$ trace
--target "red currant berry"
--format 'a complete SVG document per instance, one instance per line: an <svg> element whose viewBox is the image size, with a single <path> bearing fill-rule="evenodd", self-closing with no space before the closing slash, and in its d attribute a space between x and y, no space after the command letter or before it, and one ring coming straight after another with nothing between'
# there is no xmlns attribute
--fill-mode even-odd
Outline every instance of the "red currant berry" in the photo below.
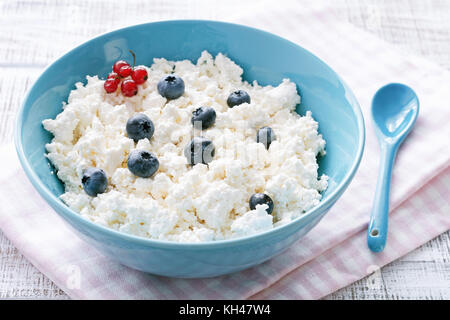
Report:
<svg viewBox="0 0 450 320"><path fill-rule="evenodd" d="M137 90L137 85L135 81L130 79L126 79L128 80L124 80L121 85L121 90L124 96L129 97L131 97L137 94L138 88Z"/></svg>
<svg viewBox="0 0 450 320"><path fill-rule="evenodd" d="M118 60L120 61L115 62L113 66L113 71L118 74L120 74L119 72L122 67L125 66L129 66L128 62L127 62L123 60Z"/></svg>
<svg viewBox="0 0 450 320"><path fill-rule="evenodd" d="M119 75L123 78L130 76L132 72L132 68L129 65L121 67L119 71Z"/></svg>
<svg viewBox="0 0 450 320"><path fill-rule="evenodd" d="M120 78L118 74L114 72L113 72L109 74L108 73L107 80L114 80L117 84L117 86L120 82Z"/></svg>
<svg viewBox="0 0 450 320"><path fill-rule="evenodd" d="M117 83L115 79L107 79L104 83L104 88L107 93L112 93L116 91L118 87L118 81Z"/></svg>
<svg viewBox="0 0 450 320"><path fill-rule="evenodd" d="M132 72L131 75L132 78L138 85L144 83L148 78L147 70L143 67L135 67Z"/></svg>

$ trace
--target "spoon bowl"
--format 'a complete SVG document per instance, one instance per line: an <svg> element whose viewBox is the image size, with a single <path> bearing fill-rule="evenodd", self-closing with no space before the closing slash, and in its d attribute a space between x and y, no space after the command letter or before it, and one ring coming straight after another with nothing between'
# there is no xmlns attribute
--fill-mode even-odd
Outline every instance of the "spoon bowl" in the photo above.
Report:
<svg viewBox="0 0 450 320"><path fill-rule="evenodd" d="M372 116L379 139L381 135L390 139L395 139L395 141L402 141L407 135L418 117L419 103L417 96L413 90L407 86L399 83L392 83L380 88L374 96L372 104Z"/></svg>
<svg viewBox="0 0 450 320"><path fill-rule="evenodd" d="M371 111L376 134L379 142L381 155L379 173L369 225L368 232L368 246L374 252L379 252L383 250L386 244L387 237L390 185L392 170L397 150L412 128L417 118L419 110L419 101L416 94L412 89L405 85L397 83L391 83L379 89L373 98Z"/></svg>

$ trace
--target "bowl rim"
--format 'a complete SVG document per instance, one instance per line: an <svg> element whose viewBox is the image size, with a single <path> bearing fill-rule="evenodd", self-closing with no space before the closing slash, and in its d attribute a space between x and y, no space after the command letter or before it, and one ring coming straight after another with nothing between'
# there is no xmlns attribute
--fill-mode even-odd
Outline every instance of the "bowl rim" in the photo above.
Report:
<svg viewBox="0 0 450 320"><path fill-rule="evenodd" d="M14 141L19 160L28 178L34 187L58 215L62 215L65 219L74 220L77 224L107 236L114 237L120 240L132 242L138 245L159 248L179 250L198 250L222 248L257 242L267 237L275 236L294 226L303 222L315 219L337 200L349 185L359 166L363 154L365 141L365 129L363 115L359 103L351 90L343 80L329 65L312 53L295 43L273 33L245 25L234 23L213 20L193 19L180 19L176 20L168 20L138 24L116 29L96 36L76 46L50 62L28 91L20 107L15 124ZM170 241L146 238L118 231L96 223L84 218L66 205L45 186L31 167L24 153L22 142L22 125L29 98L35 89L35 85L59 60L64 58L76 50L102 38L136 28L160 24L185 24L205 23L242 28L265 36L295 47L324 65L337 77L343 86L350 101L350 105L356 118L358 131L358 143L356 155L347 173L331 194L323 201L300 216L285 224L263 232L247 236L236 238L195 243Z"/></svg>

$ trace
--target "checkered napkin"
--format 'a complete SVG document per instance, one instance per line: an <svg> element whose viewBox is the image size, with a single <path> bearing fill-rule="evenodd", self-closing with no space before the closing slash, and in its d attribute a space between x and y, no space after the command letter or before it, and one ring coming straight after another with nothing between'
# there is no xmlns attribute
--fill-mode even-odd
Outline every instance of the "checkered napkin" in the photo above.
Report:
<svg viewBox="0 0 450 320"><path fill-rule="evenodd" d="M11 144L0 149L0 228L12 242L35 266L52 280L72 298L89 299L236 299L250 298L263 299L313 299L322 297L375 271L380 267L412 250L450 228L450 153L449 144L450 94L449 90L450 74L425 60L396 52L387 44L351 26L337 20L332 11L325 7L305 9L293 3L279 7L255 9L249 14L231 17L226 20L245 24L267 30L292 40L316 54L340 74L353 90L359 101L366 119L367 137L365 153L358 172L348 190L315 229L284 253L261 265L233 274L210 279L183 280L154 276L130 269L110 260L79 239L37 193L28 181L20 167ZM376 254L369 251L366 244L366 231L377 175L379 151L369 115L370 101L377 88L389 82L402 82L414 88L421 102L420 114L414 129L399 151L393 174L391 198L390 226L387 245L384 252Z"/></svg>

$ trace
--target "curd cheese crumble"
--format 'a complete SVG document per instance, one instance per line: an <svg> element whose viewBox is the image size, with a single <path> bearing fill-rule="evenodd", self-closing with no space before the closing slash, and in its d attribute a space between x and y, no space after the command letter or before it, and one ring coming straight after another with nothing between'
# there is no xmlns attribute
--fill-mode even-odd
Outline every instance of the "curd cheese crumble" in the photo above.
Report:
<svg viewBox="0 0 450 320"><path fill-rule="evenodd" d="M223 54L213 57L205 50L195 64L187 60L173 62L156 58L150 67L145 67L149 78L139 87L136 95L127 97L117 92L105 93L104 81L95 76L87 76L87 84L77 83L56 119L43 120L43 127L55 136L46 147L48 158L57 170L57 176L65 184L65 193L60 197L68 206L86 219L119 231L143 237L181 242L201 242L240 237L262 232L291 221L319 203L322 191L327 188L327 175L319 177L316 156L324 153L325 142L318 132L318 124L308 111L304 117L294 111L300 100L295 84L286 79L277 86L261 86L255 81L251 84L242 81L243 70ZM159 168L151 178L136 177L127 167L127 157L133 149L145 150L155 155L159 162ZM216 150L212 161L206 165L201 163L189 165L183 150L193 137L200 135L212 141ZM153 137L134 141L127 136L126 128L127 120L137 113L144 113L155 124ZM92 167L102 169L108 179L106 190L96 196L89 196L82 187L83 171ZM157 85L161 78L172 73L183 79L185 86L184 95L169 101L158 92ZM214 125L201 132L194 131L191 119L194 111L201 106L213 108L217 114ZM273 201L273 214L267 214L267 204L258 205L250 211L249 198L256 193L266 193ZM226 100L232 91L243 89L251 98L251 102L229 107ZM256 142L257 130L269 126L277 137L267 150L264 144Z"/></svg>

